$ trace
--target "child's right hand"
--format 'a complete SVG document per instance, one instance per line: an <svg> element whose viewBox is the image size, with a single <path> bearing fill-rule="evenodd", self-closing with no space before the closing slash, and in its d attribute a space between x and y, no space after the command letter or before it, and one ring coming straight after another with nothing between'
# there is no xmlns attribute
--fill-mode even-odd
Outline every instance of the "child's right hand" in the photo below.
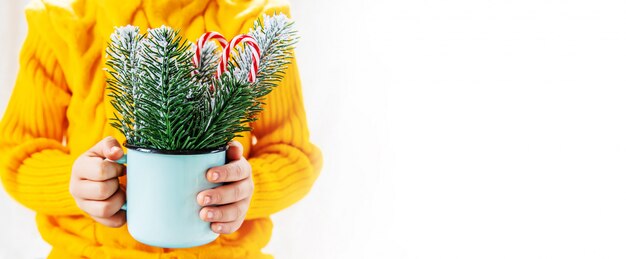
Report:
<svg viewBox="0 0 626 259"><path fill-rule="evenodd" d="M110 227L120 227L124 225L126 221L126 214L124 210L120 210L125 201L125 192L120 188L118 176L119 177L125 174L125 167L113 161L122 158L123 152L119 143L114 137L106 137L86 152L77 158L73 164L70 182L70 192L74 198L79 208L89 215L96 221Z"/></svg>

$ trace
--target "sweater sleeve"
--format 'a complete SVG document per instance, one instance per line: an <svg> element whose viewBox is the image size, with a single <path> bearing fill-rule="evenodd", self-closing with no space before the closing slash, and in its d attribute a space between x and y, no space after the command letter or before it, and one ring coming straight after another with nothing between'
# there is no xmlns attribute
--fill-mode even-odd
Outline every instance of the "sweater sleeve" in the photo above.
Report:
<svg viewBox="0 0 626 259"><path fill-rule="evenodd" d="M48 36L54 32L47 27L49 23L46 15L41 15L41 10L27 10L29 30L20 55L20 67L10 101L0 124L0 153L3 157L0 161L0 176L5 190L18 202L39 213L59 215L79 214L80 212L69 192L69 179L73 160L63 142L67 125L66 110L70 100L70 94L62 71L51 46L58 45L58 42L50 42Z"/></svg>
<svg viewBox="0 0 626 259"><path fill-rule="evenodd" d="M265 108L256 122L252 124L253 129L252 133L257 139L257 143L251 147L251 155L249 161L252 166L255 187L247 217L248 219L268 216L293 204L302 198L308 193L319 174L322 163L322 158L320 150L310 142L308 128L304 109L299 76L295 61L287 68L284 80L267 96Z"/></svg>

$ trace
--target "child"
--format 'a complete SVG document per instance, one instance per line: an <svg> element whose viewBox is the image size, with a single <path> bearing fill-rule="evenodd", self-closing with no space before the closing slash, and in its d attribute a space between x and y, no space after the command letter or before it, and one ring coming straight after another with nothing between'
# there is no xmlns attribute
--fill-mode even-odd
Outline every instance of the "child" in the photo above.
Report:
<svg viewBox="0 0 626 259"><path fill-rule="evenodd" d="M125 225L125 212L119 210L125 200L123 166L110 162L123 154L123 135L108 124L114 110L109 102L103 69L107 42L115 26L132 24L144 29L167 25L179 29L187 39L195 39L206 31L218 31L228 38L247 31L262 13L289 13L288 4L282 0L249 1L216 0L136 1L122 0L100 1L76 0L70 3L47 0L35 0L26 10L29 29L21 54L20 69L12 96L0 126L0 153L4 156L0 168L0 175L6 191L19 202L37 213L37 223L42 236L52 247L50 258L268 258L260 251L268 242L273 228L269 215L285 208L299 200L309 191L321 168L321 153L309 140L297 67L294 61L287 69L284 80L265 100L265 110L252 126L254 130L233 141L227 154L228 165L207 170L207 181L228 183L220 187L198 193L197 202L204 207L198 216L212 225L213 231L221 234L217 240L204 246L185 249L166 249L144 245L131 238Z"/></svg>

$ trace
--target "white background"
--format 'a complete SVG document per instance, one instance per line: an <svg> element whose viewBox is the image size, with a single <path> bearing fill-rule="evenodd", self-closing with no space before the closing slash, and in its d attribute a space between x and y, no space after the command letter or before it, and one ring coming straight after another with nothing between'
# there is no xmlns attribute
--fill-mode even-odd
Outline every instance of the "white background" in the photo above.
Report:
<svg viewBox="0 0 626 259"><path fill-rule="evenodd" d="M273 239L266 251L285 258L626 258L626 5L625 1L483 0L382 1L354 0L293 0L293 12L302 36L297 53L303 79L305 99L313 141L323 149L325 156L324 169L311 193L299 203L276 215ZM0 258L25 258L44 257L48 248L38 237L30 212L0 193ZM0 4L3 39L0 43L0 107L4 107L14 79L17 54L24 30L20 9L2 0Z"/></svg>

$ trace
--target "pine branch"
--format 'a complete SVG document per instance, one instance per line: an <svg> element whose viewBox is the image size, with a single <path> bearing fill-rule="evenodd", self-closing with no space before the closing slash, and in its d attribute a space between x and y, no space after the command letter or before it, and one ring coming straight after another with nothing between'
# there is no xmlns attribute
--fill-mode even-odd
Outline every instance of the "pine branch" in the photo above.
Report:
<svg viewBox="0 0 626 259"><path fill-rule="evenodd" d="M254 102L254 97L251 89L246 83L237 79L230 74L225 74L218 82L218 87L216 87L215 97L209 113L209 126L200 139L198 146L212 148L224 146L241 132L250 130L250 128L245 126L249 109Z"/></svg>
<svg viewBox="0 0 626 259"><path fill-rule="evenodd" d="M261 111L264 97L272 91L280 82L284 77L284 72L293 57L293 49L298 39L296 33L293 22L285 15L281 14L270 16L264 14L262 18L256 20L249 34L256 39L260 49L260 64L256 82L251 85L256 101L251 108L250 119L254 120L254 116ZM237 51L238 55L234 56L232 64L235 75L242 80L246 77L252 63L252 49L248 45L243 48L239 47Z"/></svg>
<svg viewBox="0 0 626 259"><path fill-rule="evenodd" d="M193 136L198 136L200 139L204 133L208 131L210 124L211 117L210 112L214 96L215 74L217 69L220 56L217 46L214 42L207 42L201 51L201 61L197 69L198 73L197 81L199 82L201 89L201 93L197 96L198 108L197 122L198 124L197 131L193 132ZM190 146L185 148L191 148L191 143Z"/></svg>
<svg viewBox="0 0 626 259"><path fill-rule="evenodd" d="M201 51L201 61L198 67L198 74L200 78L200 83L204 86L209 87L213 82L213 78L216 72L218 64L220 58L220 54L218 51L217 45L213 42L208 42L203 45L203 49Z"/></svg>
<svg viewBox="0 0 626 259"><path fill-rule="evenodd" d="M140 140L136 145L165 150L179 150L189 142L193 140L189 133L194 132L197 125L193 120L197 115L198 98L194 98L199 94L200 88L196 86L196 79L192 76L193 67L191 60L192 54L189 50L189 44L180 37L178 32L166 27L149 30L146 38L143 43L143 50L141 54L143 61L141 68L143 73L141 93L137 101L136 110L138 128L136 132Z"/></svg>
<svg viewBox="0 0 626 259"><path fill-rule="evenodd" d="M106 51L106 53L109 58L105 64L110 68L105 70L111 75L107 80L110 92L108 96L113 97L113 106L117 112L112 119L112 126L121 131L127 138L131 142L137 141L135 133L135 117L134 110L136 89L139 87L139 80L141 73L138 68L141 61L140 53L143 35L139 34L139 28L131 25L123 27L118 27L111 36L111 41Z"/></svg>

